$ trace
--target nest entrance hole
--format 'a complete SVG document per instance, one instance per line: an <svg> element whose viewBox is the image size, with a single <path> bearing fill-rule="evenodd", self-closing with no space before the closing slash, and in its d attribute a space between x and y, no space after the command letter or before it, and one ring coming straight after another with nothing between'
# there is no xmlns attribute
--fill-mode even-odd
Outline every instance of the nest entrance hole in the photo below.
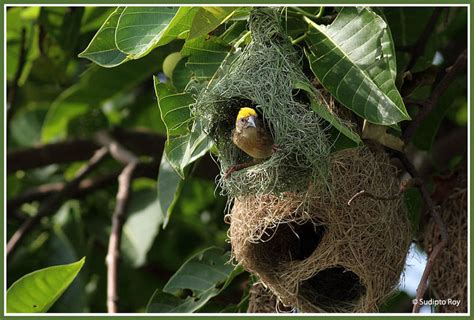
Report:
<svg viewBox="0 0 474 320"><path fill-rule="evenodd" d="M279 264L291 261L301 261L309 258L317 248L323 237L326 232L326 227L323 225L315 225L312 221L308 221L302 224L297 224L296 222L282 223L266 231L264 236L260 242L252 244L252 250L265 268L277 267Z"/></svg>
<svg viewBox="0 0 474 320"><path fill-rule="evenodd" d="M300 295L312 304L317 305L331 307L349 306L357 303L360 298L366 293L366 288L361 282L359 276L355 273L340 266L336 266L320 271L314 276L302 282L300 285L299 295Z"/></svg>

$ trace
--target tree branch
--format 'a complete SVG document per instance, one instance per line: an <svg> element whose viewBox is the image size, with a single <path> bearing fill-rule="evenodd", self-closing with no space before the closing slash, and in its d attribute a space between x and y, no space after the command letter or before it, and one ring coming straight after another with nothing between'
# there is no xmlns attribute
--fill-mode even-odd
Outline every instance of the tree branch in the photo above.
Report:
<svg viewBox="0 0 474 320"><path fill-rule="evenodd" d="M440 232L441 238L440 242L436 244L430 255L426 265L421 279L417 288L415 302L413 306L413 313L418 313L421 306L420 301L426 292L429 276L434 263L439 254L446 246L448 242L448 236L447 229L438 211L437 207L433 201L429 192L424 182L421 178L417 170L404 154L394 150L394 155L400 160L408 172L417 182L416 186L418 187L422 195L422 197L430 212L431 216L434 220Z"/></svg>
<svg viewBox="0 0 474 320"><path fill-rule="evenodd" d="M420 56L424 55L425 48L431 35L434 30L437 21L441 13L444 8L436 7L433 12L429 20L424 29L417 40L415 44L412 48L411 53L410 60L405 70L410 70L414 67Z"/></svg>
<svg viewBox="0 0 474 320"><path fill-rule="evenodd" d="M12 213L25 203L40 201L58 192L61 192L65 187L67 183L61 182L51 183L42 185L29 189L15 197L7 200L7 212L9 216ZM70 198L79 199L87 195L96 190L101 189L113 184L117 179L121 171L118 171L110 173L101 176L82 180L79 184L77 189L70 195ZM150 163L140 163L135 171L134 178L143 177L154 179L156 179L158 173L159 163L155 161Z"/></svg>
<svg viewBox="0 0 474 320"><path fill-rule="evenodd" d="M118 161L126 164L118 178L119 186L116 198L116 204L112 219L112 227L109 239L108 251L106 259L107 269L107 305L108 313L118 313L118 302L119 298L118 291L118 269L120 257L120 249L122 230L126 216L126 212L130 197L131 182L135 171L140 160L136 156L113 139L106 133L100 133L97 137L99 142L107 148L112 156Z"/></svg>
<svg viewBox="0 0 474 320"><path fill-rule="evenodd" d="M36 215L26 220L14 234L7 243L7 258L11 256L25 236L32 228L34 226L39 223L42 218L57 211L63 202L64 199L68 198L70 194L76 190L80 182L102 162L107 154L108 153L107 148L99 148L90 159L88 163L83 166L78 172L73 180L69 181L62 190L63 191L54 194L42 203Z"/></svg>
<svg viewBox="0 0 474 320"><path fill-rule="evenodd" d="M7 172L10 173L20 170L27 170L41 167L53 164L60 164L78 161L84 161L90 158L96 149L100 148L100 144L94 139L77 139L63 142L48 144L20 150L16 150L7 152ZM137 155L147 155L159 159L163 150L165 141L165 137L155 133L143 131L127 131L119 129L114 129L109 133L114 139Z"/></svg>
<svg viewBox="0 0 474 320"><path fill-rule="evenodd" d="M416 130L427 117L438 103L440 98L444 93L453 81L459 72L463 70L466 66L467 62L467 48L458 56L455 63L451 67L447 68L447 72L433 90L430 96L427 100L423 101L417 101L416 103L422 106L419 113L416 116L409 124L404 132L402 137L406 144L411 140Z"/></svg>

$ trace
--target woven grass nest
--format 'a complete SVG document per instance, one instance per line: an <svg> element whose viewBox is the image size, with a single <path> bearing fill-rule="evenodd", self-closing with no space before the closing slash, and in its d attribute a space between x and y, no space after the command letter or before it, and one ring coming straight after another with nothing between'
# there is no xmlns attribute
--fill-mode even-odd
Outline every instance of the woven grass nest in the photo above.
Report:
<svg viewBox="0 0 474 320"><path fill-rule="evenodd" d="M357 198L348 207L347 202L357 192L364 190L386 196L395 194L399 187L395 169L384 155L375 154L365 148L347 149L331 155L330 185L338 192L334 195L322 189L307 192L304 196L289 193L278 196L270 195L237 197L229 217L231 223L229 233L235 259L247 269L257 274L265 285L272 290L284 305L292 306L303 312L375 312L379 304L392 293L399 281L411 239L410 226L401 200L383 201L365 197Z"/></svg>
<svg viewBox="0 0 474 320"><path fill-rule="evenodd" d="M467 186L466 171L458 173L455 181L455 185L449 197L443 200L439 205L439 211L443 220L447 227L449 240L448 245L440 254L435 261L429 278L430 289L435 299L443 300L447 301L449 299L460 300L459 306L448 304L439 306L438 312L443 313L466 313L468 301L467 290L467 270L468 252L467 247L468 243L467 232ZM435 222L431 220L424 232L424 248L428 253L440 240L440 234Z"/></svg>
<svg viewBox="0 0 474 320"><path fill-rule="evenodd" d="M399 186L395 170L384 155L371 153L366 147L345 150L331 154L332 147L327 130L329 126L312 110L307 93L296 88L311 87L317 102L331 109L330 105L311 84L302 71L302 55L295 50L282 29L281 12L267 8L252 11L249 23L252 40L243 50L230 56L216 76L198 96L192 112L203 128L213 139L221 173L219 185L233 207L226 219L230 224L229 234L234 259L245 268L259 276L261 283L277 297L278 310L296 308L302 312L370 312L376 310L378 304L393 291L400 278L411 237L411 233L401 200L379 201L367 198L356 199L350 207L346 203L357 191L366 190L381 196L396 194ZM231 134L239 108L250 105L257 110L274 139L277 149L269 159L226 177L225 173L232 165L248 162L249 158L232 143Z"/></svg>

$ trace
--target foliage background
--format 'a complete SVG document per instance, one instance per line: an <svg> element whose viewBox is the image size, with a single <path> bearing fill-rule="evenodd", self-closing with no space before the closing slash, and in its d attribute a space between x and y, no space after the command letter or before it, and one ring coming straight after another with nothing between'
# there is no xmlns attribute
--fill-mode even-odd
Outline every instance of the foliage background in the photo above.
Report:
<svg viewBox="0 0 474 320"><path fill-rule="evenodd" d="M162 288L168 280L191 255L211 246L229 249L226 239L227 226L223 221L226 199L218 195L214 181L218 169L208 155L194 168L194 173L187 178L166 229L161 229L166 215L158 215L157 173L166 134L155 96L152 76L167 81L165 58L182 48L184 40L175 40L154 50L144 58L130 61L112 69L106 69L78 57L114 8L100 7L31 7L25 8L9 7L7 11L7 49L8 113L7 150L10 156L16 151L65 140L91 139L100 130L115 132L148 132L156 139L156 150L140 156L149 168L133 181L133 193L124 230L119 282L121 312L144 312L150 298L157 288ZM81 273L64 295L52 308L50 312L106 312L106 269L105 260L112 213L118 184L112 179L96 190L67 199L57 212L41 220L7 264L7 287L23 275L46 266L69 263L87 255L87 261ZM413 137L413 144L436 162L442 154L463 155L466 146L467 108L466 74L456 78L433 112ZM10 170L7 179L7 240L24 220L37 212L41 200L26 202L10 211L13 200L32 190L39 192L71 179L87 157L78 156L78 161L60 161L42 167L39 153L30 159L32 167ZM426 50L412 69L412 73L429 69L434 63L440 69L448 67L467 44L467 10L458 8L443 12L427 43ZM390 27L397 51L397 68L402 72L410 57L407 48L415 43L433 12L432 8L394 8L383 10ZM200 312L219 312L232 305L237 305L248 292L250 279L246 272L234 279L231 285L204 307ZM384 307L383 311L406 312L411 297L402 291ZM108 158L93 175L91 179L117 172L122 166ZM417 87L412 97L423 99L429 94L430 86ZM460 158L443 159L442 167L429 168L432 173L447 168ZM410 202L414 216L419 216L420 199ZM221 33L235 21L229 21L219 28ZM7 164L10 168L17 159L8 157ZM65 155L58 153L57 160Z"/></svg>

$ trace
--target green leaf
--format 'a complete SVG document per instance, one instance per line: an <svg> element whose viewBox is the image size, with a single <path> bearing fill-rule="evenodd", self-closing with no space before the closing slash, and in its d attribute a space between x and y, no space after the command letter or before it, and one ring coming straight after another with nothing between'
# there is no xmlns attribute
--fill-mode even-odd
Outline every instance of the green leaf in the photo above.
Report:
<svg viewBox="0 0 474 320"><path fill-rule="evenodd" d="M221 24L226 21L232 16L234 12L238 7L200 7L192 23L192 26L189 35L189 39L193 39L207 34L212 31Z"/></svg>
<svg viewBox="0 0 474 320"><path fill-rule="evenodd" d="M147 189L135 191L132 195L128 209L128 217L123 227L123 235L122 248L130 262L135 267L140 267L146 262L147 254L151 247L155 238L158 234L161 226L164 220L164 217L160 210L161 204L157 196L157 192L156 188L147 188Z"/></svg>
<svg viewBox="0 0 474 320"><path fill-rule="evenodd" d="M11 286L7 292L7 313L35 313L46 312L63 293L75 278L81 269L85 261L85 257L77 262L71 264L55 266L35 271L22 277Z"/></svg>
<svg viewBox="0 0 474 320"><path fill-rule="evenodd" d="M194 312L205 305L211 298L217 295L229 285L233 279L244 271L239 267L235 267L229 262L230 256L230 252L224 252L221 248L211 247L197 254L184 263L181 267L169 280L162 290L158 289L153 295L148 303L147 310L148 313L189 313ZM180 297L187 291L191 291L192 295L182 298Z"/></svg>
<svg viewBox="0 0 474 320"><path fill-rule="evenodd" d="M132 59L138 59L149 53L154 48L166 44L177 38L185 38L191 27L191 23L198 9L197 7L127 7L122 14L119 20L115 33L115 41L118 48Z"/></svg>
<svg viewBox="0 0 474 320"><path fill-rule="evenodd" d="M362 141L358 134L353 131L348 127L344 124L342 120L332 113L330 111L325 104L324 104L316 97L315 92L308 84L301 82L295 83L295 88L303 90L308 93L310 100L311 106L314 112L315 112L322 118L331 124L331 125L345 136L354 142L359 146L362 142Z"/></svg>
<svg viewBox="0 0 474 320"><path fill-rule="evenodd" d="M173 209L177 201L182 190L184 184L184 180L177 173L173 168L164 153L161 160L157 182L158 186L157 194L159 206L159 214L164 218L163 227L164 228L167 226Z"/></svg>
<svg viewBox="0 0 474 320"><path fill-rule="evenodd" d="M115 44L115 30L120 16L125 9L122 7L118 7L107 19L98 31L85 50L79 54L79 57L86 58L99 65L105 67L114 67L128 60L127 55L120 51Z"/></svg>
<svg viewBox="0 0 474 320"><path fill-rule="evenodd" d="M212 145L212 141L208 135L203 131L199 122L195 122L191 130L188 134L182 136L170 137L167 141L165 147L165 153L169 162L181 178L185 179L185 168L190 164L202 157L209 151Z"/></svg>
<svg viewBox="0 0 474 320"><path fill-rule="evenodd" d="M166 127L168 137L186 134L189 132L189 123L191 118L190 111L190 104L194 103L194 100L191 94L182 92L180 93L176 92L168 83L160 83L158 77L154 76L154 82L156 97L157 95L158 106L160 110L162 119Z"/></svg>
<svg viewBox="0 0 474 320"><path fill-rule="evenodd" d="M310 50L306 52L312 71L325 88L341 103L368 121L377 124L388 125L410 119L395 84L393 64L389 59L395 59L392 51L393 47L389 43L381 44L390 41L387 31L387 25L383 19L374 12L368 8L344 7L333 23L327 27L318 25L305 17L310 26L310 30L306 39Z"/></svg>
<svg viewBox="0 0 474 320"><path fill-rule="evenodd" d="M209 37L204 36L190 40L187 40L181 51L182 57L189 57L185 66L193 72L192 78L199 81L207 81L212 78L229 52L230 47L224 41L217 37Z"/></svg>
<svg viewBox="0 0 474 320"><path fill-rule="evenodd" d="M188 128L191 121L190 110L190 104L194 103L193 97L188 93L178 93L168 84L160 83L158 78L154 76L154 84L162 119L167 129L167 141L165 147L165 152L167 159L179 176L184 180L185 174L184 170L187 166L201 157L210 149L212 142L210 138L202 131L199 123L194 122L191 129Z"/></svg>

